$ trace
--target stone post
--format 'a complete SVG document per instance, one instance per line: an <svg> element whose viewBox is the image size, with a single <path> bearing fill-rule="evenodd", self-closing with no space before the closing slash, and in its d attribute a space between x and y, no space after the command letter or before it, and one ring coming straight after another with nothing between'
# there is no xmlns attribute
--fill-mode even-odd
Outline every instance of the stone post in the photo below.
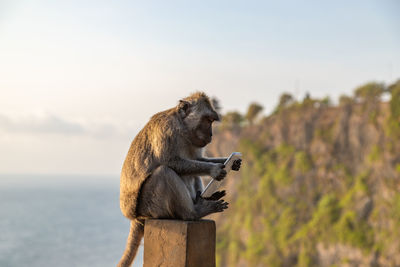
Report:
<svg viewBox="0 0 400 267"><path fill-rule="evenodd" d="M144 267L153 267L158 266L169 267L215 267L215 244L216 240L215 229L215 222L211 220L190 221L174 220L162 220L150 219L145 221L144 240Z"/></svg>

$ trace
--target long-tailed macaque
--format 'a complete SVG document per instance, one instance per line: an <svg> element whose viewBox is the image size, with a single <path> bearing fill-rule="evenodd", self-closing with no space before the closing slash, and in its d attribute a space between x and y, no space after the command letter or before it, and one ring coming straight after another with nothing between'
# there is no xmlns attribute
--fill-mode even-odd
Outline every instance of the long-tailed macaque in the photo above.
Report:
<svg viewBox="0 0 400 267"><path fill-rule="evenodd" d="M225 195L224 191L217 192L208 198L202 198L199 193L203 191L202 181L199 176L208 175L215 179L220 180L226 176L226 171L223 164L226 158L206 158L202 156L202 150L212 139L212 123L220 119L210 100L206 94L199 92L181 100L177 106L162 112L155 114L133 140L123 166L120 181L120 205L122 213L131 220L131 225L126 248L118 266L130 266L135 256L144 231L144 218L157 218L191 220L197 220L212 213L221 212L228 207L228 203L219 199ZM240 160L231 168L237 171L240 167Z"/></svg>

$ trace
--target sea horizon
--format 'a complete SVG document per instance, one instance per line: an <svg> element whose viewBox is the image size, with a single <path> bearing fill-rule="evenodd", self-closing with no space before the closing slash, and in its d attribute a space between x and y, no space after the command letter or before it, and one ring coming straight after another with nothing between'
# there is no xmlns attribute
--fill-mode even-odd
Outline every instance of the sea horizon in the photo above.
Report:
<svg viewBox="0 0 400 267"><path fill-rule="evenodd" d="M0 266L116 266L124 250L129 230L129 220L122 215L119 209L119 175L57 174L0 174L0 211L2 215L0 221ZM141 246L133 266L143 266L143 247Z"/></svg>

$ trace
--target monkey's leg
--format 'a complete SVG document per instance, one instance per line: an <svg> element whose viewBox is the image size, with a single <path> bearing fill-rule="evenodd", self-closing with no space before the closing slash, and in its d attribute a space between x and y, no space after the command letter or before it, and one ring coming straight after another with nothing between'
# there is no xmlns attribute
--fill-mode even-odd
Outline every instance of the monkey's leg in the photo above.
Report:
<svg viewBox="0 0 400 267"><path fill-rule="evenodd" d="M204 190L204 186L202 181L200 177L195 177L194 180L194 199L196 198L197 194L198 191L202 192Z"/></svg>
<svg viewBox="0 0 400 267"><path fill-rule="evenodd" d="M140 217L180 219L187 220L196 220L209 214L221 211L228 206L223 201L213 201L201 199L201 200L194 203L186 186L181 177L176 174L177 173L170 168L165 166L159 166L150 177L148 177L142 187L138 203L138 216Z"/></svg>

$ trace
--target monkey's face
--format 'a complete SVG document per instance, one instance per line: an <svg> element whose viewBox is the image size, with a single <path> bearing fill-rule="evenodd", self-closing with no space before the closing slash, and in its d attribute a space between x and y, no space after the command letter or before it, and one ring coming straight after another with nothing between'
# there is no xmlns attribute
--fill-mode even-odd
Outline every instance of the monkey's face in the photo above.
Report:
<svg viewBox="0 0 400 267"><path fill-rule="evenodd" d="M208 99L204 100L205 99L195 102L190 102L183 100L181 100L178 106L178 112L183 120L188 134L189 132L189 139L192 144L197 147L203 147L210 143L212 139L212 123L215 121L219 121L219 117L218 113L214 110Z"/></svg>
<svg viewBox="0 0 400 267"><path fill-rule="evenodd" d="M191 139L193 144L197 147L203 147L210 143L212 139L212 123L214 122L214 118L213 118L209 116L202 116L199 121L197 125L193 130L192 137Z"/></svg>

